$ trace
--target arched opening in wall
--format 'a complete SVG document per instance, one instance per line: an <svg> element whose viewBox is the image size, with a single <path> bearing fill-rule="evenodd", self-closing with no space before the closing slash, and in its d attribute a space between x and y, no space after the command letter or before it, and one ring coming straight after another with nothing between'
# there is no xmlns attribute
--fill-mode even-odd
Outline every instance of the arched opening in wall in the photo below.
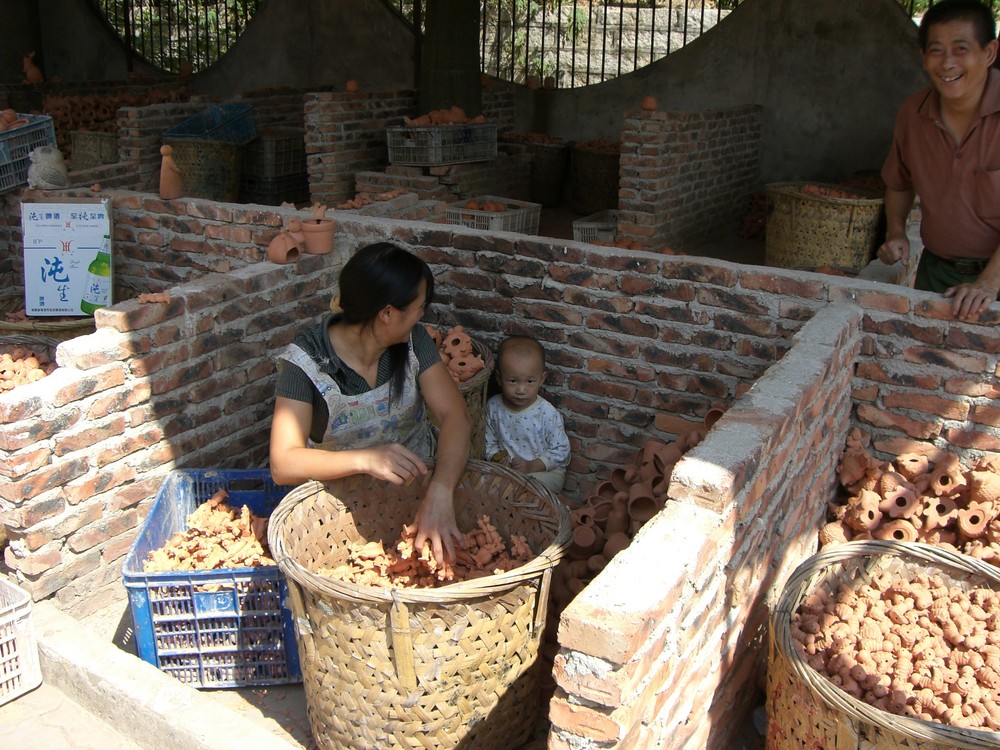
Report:
<svg viewBox="0 0 1000 750"><path fill-rule="evenodd" d="M603 82L637 70L681 49L712 29L746 0L480 0L480 70L499 79L526 84L532 79L560 88L572 88ZM402 17L418 28L429 0L384 0ZM896 0L902 11L917 22L934 0ZM1000 0L984 0L997 16L1000 11Z"/></svg>
<svg viewBox="0 0 1000 750"><path fill-rule="evenodd" d="M128 68L132 70L136 61L141 61L163 72L184 75L204 70L222 58L244 31L266 0L91 0L92 6L116 34L129 51Z"/></svg>

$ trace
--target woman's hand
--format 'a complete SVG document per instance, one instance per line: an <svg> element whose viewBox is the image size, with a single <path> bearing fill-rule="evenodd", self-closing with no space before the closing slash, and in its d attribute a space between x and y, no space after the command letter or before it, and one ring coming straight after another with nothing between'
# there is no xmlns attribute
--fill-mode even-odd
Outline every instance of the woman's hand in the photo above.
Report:
<svg viewBox="0 0 1000 750"><path fill-rule="evenodd" d="M361 449L330 450L309 447L307 442L311 420L311 406L307 403L277 396L272 421L270 445L270 466L273 479L278 484L296 485L312 479L325 481L362 473L399 485L426 474L428 469L423 460L410 450L399 444L385 444Z"/></svg>
<svg viewBox="0 0 1000 750"><path fill-rule="evenodd" d="M424 462L414 453L400 444L387 444L377 446L367 449L368 459L364 472L378 479L384 480L396 485L404 484L427 473L428 469Z"/></svg>
<svg viewBox="0 0 1000 750"><path fill-rule="evenodd" d="M432 481L414 519L415 532L414 541L414 548L418 550L423 548L425 542L429 543L435 559L440 563L453 564L456 559L454 546L463 544L464 538L457 526L454 509L453 492L446 486Z"/></svg>

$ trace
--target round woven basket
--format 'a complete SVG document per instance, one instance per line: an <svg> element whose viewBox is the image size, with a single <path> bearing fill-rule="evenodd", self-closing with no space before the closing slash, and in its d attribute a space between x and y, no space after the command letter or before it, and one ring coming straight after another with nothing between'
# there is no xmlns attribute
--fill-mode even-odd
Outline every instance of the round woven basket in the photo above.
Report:
<svg viewBox="0 0 1000 750"><path fill-rule="evenodd" d="M790 576L770 621L770 663L768 671L768 750L785 750L809 748L893 750L951 750L958 747L979 750L1000 748L1000 733L958 727L885 712L846 693L807 664L791 633L791 619L807 596L820 589L833 593L843 584L855 590L882 571L908 578L920 572L941 576L952 585L1000 589L1000 570L976 559L927 544L886 541L866 541L843 544L824 550L805 561Z"/></svg>
<svg viewBox="0 0 1000 750"><path fill-rule="evenodd" d="M807 185L844 191L843 186L821 183L778 183L766 185L767 211L765 235L765 261L767 265L786 268L813 268L829 266L853 272L859 271L867 265L877 246L879 223L883 208L883 197L875 192L859 188L850 188L847 192L854 193L855 197L835 197L802 192Z"/></svg>
<svg viewBox="0 0 1000 750"><path fill-rule="evenodd" d="M320 748L474 748L478 750L507 750L521 745L533 731L538 707L537 661L545 618L551 573L570 541L569 511L543 486L503 466L470 460L454 495L460 529L472 529L484 514L506 540L515 534L524 536L537 557L508 572L431 589L366 587L318 575L314 570L333 568L346 561L350 543L383 540L386 548L399 538L403 525L411 523L426 490L429 477L401 488L362 474L324 483L309 482L291 490L271 515L268 532L270 550L288 581L309 719L315 741Z"/></svg>
<svg viewBox="0 0 1000 750"><path fill-rule="evenodd" d="M489 348L477 341L473 340L473 351L483 359L484 365L483 369L468 380L458 384L459 390L465 399L472 421L472 432L470 450L470 458L477 459L483 459L485 450L486 405L489 380L494 370L494 357Z"/></svg>
<svg viewBox="0 0 1000 750"><path fill-rule="evenodd" d="M96 331L93 316L69 317L58 316L54 317L36 316L23 320L12 321L6 320L5 314L25 310L24 293L0 293L0 334L10 334L39 335L58 340L67 340ZM115 303L134 298L139 292L130 282L116 279L114 285L114 295L113 299Z"/></svg>

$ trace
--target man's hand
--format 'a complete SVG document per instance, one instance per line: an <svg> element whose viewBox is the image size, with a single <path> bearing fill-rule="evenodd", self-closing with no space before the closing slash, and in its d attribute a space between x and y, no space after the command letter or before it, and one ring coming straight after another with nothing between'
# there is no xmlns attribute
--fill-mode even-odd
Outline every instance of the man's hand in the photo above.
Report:
<svg viewBox="0 0 1000 750"><path fill-rule="evenodd" d="M908 240L904 237L899 237L888 239L877 249L877 257L889 266L901 260L905 265L909 258L910 248Z"/></svg>
<svg viewBox="0 0 1000 750"><path fill-rule="evenodd" d="M951 287L944 292L944 296L952 298L952 314L956 319L967 320L976 318L989 307L991 303L997 301L998 289L993 288L978 280L976 282L964 283Z"/></svg>

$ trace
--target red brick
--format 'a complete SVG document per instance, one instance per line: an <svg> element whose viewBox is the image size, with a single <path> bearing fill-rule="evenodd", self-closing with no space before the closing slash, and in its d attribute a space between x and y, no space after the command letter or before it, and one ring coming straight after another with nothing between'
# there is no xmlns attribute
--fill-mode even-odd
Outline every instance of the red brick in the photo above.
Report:
<svg viewBox="0 0 1000 750"><path fill-rule="evenodd" d="M35 449L26 452L0 455L0 475L15 478L36 470L46 465L50 459L52 454L51 450L45 446L41 446Z"/></svg>
<svg viewBox="0 0 1000 750"><path fill-rule="evenodd" d="M921 421L910 418L881 409L869 404L857 404L858 419L863 423L872 425L876 427L895 429L903 434L918 438L927 439L935 437L941 434L942 425L933 421Z"/></svg>
<svg viewBox="0 0 1000 750"><path fill-rule="evenodd" d="M88 470L89 464L86 458L75 458L66 460L31 473L18 481L6 483L0 483L0 497L15 505L26 502L46 491L59 488Z"/></svg>
<svg viewBox="0 0 1000 750"><path fill-rule="evenodd" d="M67 545L71 551L78 554L102 543L115 538L136 527L139 522L137 514L133 511L128 511L113 518L103 519L80 530L68 537Z"/></svg>
<svg viewBox="0 0 1000 750"><path fill-rule="evenodd" d="M13 544L4 550L5 562L8 567L21 573L26 576L37 576L60 565L63 559L61 554L57 549L52 549L19 556L15 554ZM21 587L31 591L30 584Z"/></svg>
<svg viewBox="0 0 1000 750"><path fill-rule="evenodd" d="M597 742L613 742L619 739L623 733L623 729L612 716L587 706L573 704L557 695L550 701L549 714L552 725L559 730L570 732L578 736Z"/></svg>

